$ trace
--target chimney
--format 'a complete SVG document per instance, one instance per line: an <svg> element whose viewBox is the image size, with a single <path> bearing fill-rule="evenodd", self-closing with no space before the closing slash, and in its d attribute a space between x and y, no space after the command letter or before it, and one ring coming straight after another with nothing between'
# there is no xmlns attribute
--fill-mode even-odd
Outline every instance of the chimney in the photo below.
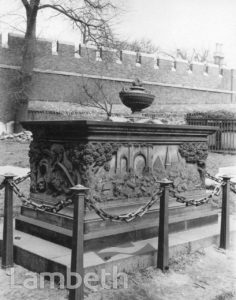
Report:
<svg viewBox="0 0 236 300"><path fill-rule="evenodd" d="M223 44L220 43L216 43L216 49L214 53L214 63L218 65L220 66L218 67L221 67L223 63L224 57L224 55L222 51Z"/></svg>

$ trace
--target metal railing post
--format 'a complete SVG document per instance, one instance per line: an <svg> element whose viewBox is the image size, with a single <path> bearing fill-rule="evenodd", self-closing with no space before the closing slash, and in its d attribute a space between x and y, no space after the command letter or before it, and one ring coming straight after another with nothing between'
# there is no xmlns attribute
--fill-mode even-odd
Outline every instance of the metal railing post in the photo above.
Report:
<svg viewBox="0 0 236 300"><path fill-rule="evenodd" d="M221 221L220 240L220 248L227 249L229 248L230 241L229 236L230 236L229 223L229 215L230 195L230 177L226 175L222 176L224 184L222 187L222 202Z"/></svg>
<svg viewBox="0 0 236 300"><path fill-rule="evenodd" d="M169 189L170 185L174 182L167 180L169 179L165 179L161 181L159 181L160 185L160 186L163 190L162 194L160 198L160 202L159 221L159 226L158 245L157 266L157 268L160 268L163 272L169 269L169 238L168 234L169 228L168 230L169 216L168 206L169 200Z"/></svg>
<svg viewBox="0 0 236 300"><path fill-rule="evenodd" d="M4 174L5 180L5 187L4 208L4 215L3 234L2 255L2 267L3 269L12 268L14 265L13 248L13 189L10 183L13 179L15 175L11 174Z"/></svg>
<svg viewBox="0 0 236 300"><path fill-rule="evenodd" d="M74 216L73 223L72 244L71 267L71 275L70 282L72 287L69 291L69 300L84 300L83 289L84 282L83 284L84 274L84 263L83 259L84 251L84 218L85 192L89 189L79 184L70 189L75 192L78 198L74 200ZM77 281L78 280L77 275L82 279L79 285ZM72 275L76 273L76 276Z"/></svg>

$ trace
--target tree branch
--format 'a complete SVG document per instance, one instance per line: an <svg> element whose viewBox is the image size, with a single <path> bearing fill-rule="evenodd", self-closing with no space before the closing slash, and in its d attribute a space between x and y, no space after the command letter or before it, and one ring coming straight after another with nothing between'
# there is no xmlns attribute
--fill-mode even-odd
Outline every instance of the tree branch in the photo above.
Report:
<svg viewBox="0 0 236 300"><path fill-rule="evenodd" d="M48 3L39 5L38 9L40 10L48 8L57 12L73 21L74 25L78 27L85 38L84 43L91 42L93 43L91 44L108 46L112 44L112 39L113 41L111 30L108 23L112 20L111 14L111 10L116 8L111 2L111 0L82 0L77 6L73 8L72 1L68 1L66 6L66 0L63 5L58 3L53 4Z"/></svg>
<svg viewBox="0 0 236 300"><path fill-rule="evenodd" d="M110 2L109 1L104 3L105 4L101 4L101 1L97 0L98 1L84 0L85 4L86 3L91 7L96 10L103 10L109 7L111 8L115 8L115 6Z"/></svg>
<svg viewBox="0 0 236 300"><path fill-rule="evenodd" d="M30 5L27 0L21 0L26 10L29 11L30 9Z"/></svg>
<svg viewBox="0 0 236 300"><path fill-rule="evenodd" d="M90 24L81 19L81 17L77 15L71 10L67 10L63 7L60 5L56 5L44 4L46 5L39 6L39 9L51 8L51 9L55 10L69 18L75 22L78 22L86 26L90 26L97 27L92 24Z"/></svg>
<svg viewBox="0 0 236 300"><path fill-rule="evenodd" d="M80 101L80 105L88 107L94 107L103 110L106 114L108 118L111 116L112 112L112 103L111 103L109 95L104 92L103 84L99 81L95 81L95 84L96 90L94 90L90 92L88 88L88 84L87 83L83 83L83 89L86 95L89 99L86 100L86 104L84 101ZM93 96L96 95L95 97ZM100 93L100 97L99 95Z"/></svg>

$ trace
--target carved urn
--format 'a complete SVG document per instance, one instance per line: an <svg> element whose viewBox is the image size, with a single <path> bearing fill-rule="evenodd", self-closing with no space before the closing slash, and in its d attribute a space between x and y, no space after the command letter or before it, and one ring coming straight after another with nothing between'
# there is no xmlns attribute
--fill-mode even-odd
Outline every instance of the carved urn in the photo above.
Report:
<svg viewBox="0 0 236 300"><path fill-rule="evenodd" d="M155 95L151 94L151 92L145 89L142 85L141 81L138 79L136 79L129 88L125 87L123 89L119 94L121 100L123 104L131 109L132 113L137 113L151 105L155 97Z"/></svg>

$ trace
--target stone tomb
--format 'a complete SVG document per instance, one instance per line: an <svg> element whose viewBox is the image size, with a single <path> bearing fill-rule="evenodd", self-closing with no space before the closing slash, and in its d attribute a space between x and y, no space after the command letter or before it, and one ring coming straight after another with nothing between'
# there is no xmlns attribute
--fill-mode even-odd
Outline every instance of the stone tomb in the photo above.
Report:
<svg viewBox="0 0 236 300"><path fill-rule="evenodd" d="M205 194L205 181L204 174L205 162L208 153L207 136L215 132L215 128L210 127L145 124L86 121L29 121L23 123L24 128L31 131L33 135L29 153L31 173L31 183L30 192L31 198L39 203L51 204L71 197L70 187L79 183L89 188L88 197L92 198L99 206L111 214L120 214L134 211L141 206L148 202L153 193L159 188L158 180L165 178L173 179L172 196L176 192L194 196L198 198ZM121 223L102 220L95 212L85 208L85 250L97 249L122 243L152 237L158 234L158 220L159 200L144 216L129 223ZM29 207L22 206L20 216L15 220L17 229L69 247L71 243L73 215L73 206L67 207L56 213L36 211ZM217 221L217 211L210 203L199 207L187 207L177 202L173 196L169 203L170 225L170 231L178 231L215 222Z"/></svg>

